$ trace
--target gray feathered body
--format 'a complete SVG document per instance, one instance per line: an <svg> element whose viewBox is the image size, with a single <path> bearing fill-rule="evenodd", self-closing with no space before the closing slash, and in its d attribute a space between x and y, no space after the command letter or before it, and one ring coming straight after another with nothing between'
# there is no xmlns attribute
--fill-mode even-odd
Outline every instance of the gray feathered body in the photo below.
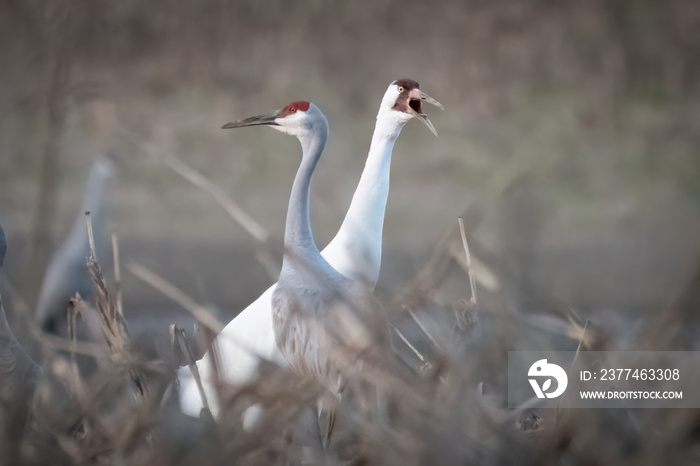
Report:
<svg viewBox="0 0 700 466"><path fill-rule="evenodd" d="M328 133L327 118L311 103L304 120L294 131L302 146L303 156L293 184L287 212L284 241L285 251L282 268L277 286L271 298L272 315L276 342L284 358L293 370L316 379L331 392L339 396L344 384L343 380L348 370L359 366L356 362L360 353L374 343L371 328L372 316L376 318L370 289L344 277L323 258L314 241L311 229L309 210L309 195L311 179L317 163L325 145Z"/></svg>
<svg viewBox="0 0 700 466"><path fill-rule="evenodd" d="M338 395L343 389L343 374L358 368L358 355L369 348L385 335L374 301L368 289L340 275L322 260L290 259L285 265L276 289L272 297L273 322L277 344L289 365L300 374L315 378L332 393Z"/></svg>

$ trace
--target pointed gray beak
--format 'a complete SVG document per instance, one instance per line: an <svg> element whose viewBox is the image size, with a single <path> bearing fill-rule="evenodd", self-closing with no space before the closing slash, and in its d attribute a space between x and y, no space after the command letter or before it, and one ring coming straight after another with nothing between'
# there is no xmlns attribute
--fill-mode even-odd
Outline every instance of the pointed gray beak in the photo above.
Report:
<svg viewBox="0 0 700 466"><path fill-rule="evenodd" d="M441 110L445 110L442 104L424 92L419 90L421 100L422 100L441 109Z"/></svg>
<svg viewBox="0 0 700 466"><path fill-rule="evenodd" d="M277 119L280 113L280 109L270 114L265 114L251 117L240 120L233 122L228 123L222 126L221 129L230 129L244 127L254 126L269 125L278 126L275 120Z"/></svg>

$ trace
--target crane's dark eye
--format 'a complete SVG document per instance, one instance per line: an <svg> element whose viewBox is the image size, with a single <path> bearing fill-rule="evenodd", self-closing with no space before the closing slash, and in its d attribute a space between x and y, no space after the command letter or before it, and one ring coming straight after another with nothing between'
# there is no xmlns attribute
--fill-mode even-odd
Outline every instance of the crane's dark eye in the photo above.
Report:
<svg viewBox="0 0 700 466"><path fill-rule="evenodd" d="M290 111L290 113L294 113L296 112L296 108L292 108L288 111Z"/></svg>
<svg viewBox="0 0 700 466"><path fill-rule="evenodd" d="M403 86L398 86L398 92L401 93L405 90Z"/></svg>

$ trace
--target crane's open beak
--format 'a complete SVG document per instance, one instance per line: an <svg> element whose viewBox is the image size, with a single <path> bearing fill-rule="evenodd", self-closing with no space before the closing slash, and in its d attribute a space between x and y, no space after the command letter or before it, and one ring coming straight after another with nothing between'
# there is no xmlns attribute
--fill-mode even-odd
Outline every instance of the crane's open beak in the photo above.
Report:
<svg viewBox="0 0 700 466"><path fill-rule="evenodd" d="M438 136L437 132L427 116L423 111L422 106L422 102L424 101L444 110L444 107L438 101L419 89L414 89L410 91L409 98L409 111L412 115L425 124L428 128L436 137Z"/></svg>
<svg viewBox="0 0 700 466"><path fill-rule="evenodd" d="M232 122L226 124L221 127L223 129L228 129L252 126L269 125L276 126L280 125L275 121L279 116L282 111L278 110L270 114L266 114L255 116Z"/></svg>

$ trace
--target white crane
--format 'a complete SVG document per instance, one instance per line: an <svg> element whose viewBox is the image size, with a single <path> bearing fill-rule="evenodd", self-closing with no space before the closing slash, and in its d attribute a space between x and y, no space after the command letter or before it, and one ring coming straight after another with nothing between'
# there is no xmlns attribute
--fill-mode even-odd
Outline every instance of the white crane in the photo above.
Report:
<svg viewBox="0 0 700 466"><path fill-rule="evenodd" d="M60 324L66 322L66 314L69 300L78 292L86 301L93 295L93 284L85 261L90 254L87 229L85 222L85 212L90 211L95 233L96 250L99 258L106 254L109 249L109 243L105 237L103 202L105 183L114 171L114 163L106 157L98 157L93 163L83 195L82 205L69 234L52 258L46 270L39 294L36 310L36 320L43 329L50 333L57 333Z"/></svg>
<svg viewBox="0 0 700 466"><path fill-rule="evenodd" d="M389 190L390 165L393 146L403 127L410 119L417 118L435 134L435 130L422 109L422 101L427 102L442 108L441 104L420 90L418 83L412 80L402 79L391 83L384 95L380 107L366 165L344 221L336 236L321 253L332 267L346 277L356 282L365 283L370 290L374 288L380 273L383 219ZM271 306L274 284L229 323L215 341L221 363L222 378L232 383L243 384L255 378L260 357L282 363L282 358L275 339ZM180 404L183 412L197 417L203 406L197 387L189 370L186 366L180 370ZM210 408L215 416L218 412L214 388L211 379L212 373L209 357L205 357L197 362Z"/></svg>

